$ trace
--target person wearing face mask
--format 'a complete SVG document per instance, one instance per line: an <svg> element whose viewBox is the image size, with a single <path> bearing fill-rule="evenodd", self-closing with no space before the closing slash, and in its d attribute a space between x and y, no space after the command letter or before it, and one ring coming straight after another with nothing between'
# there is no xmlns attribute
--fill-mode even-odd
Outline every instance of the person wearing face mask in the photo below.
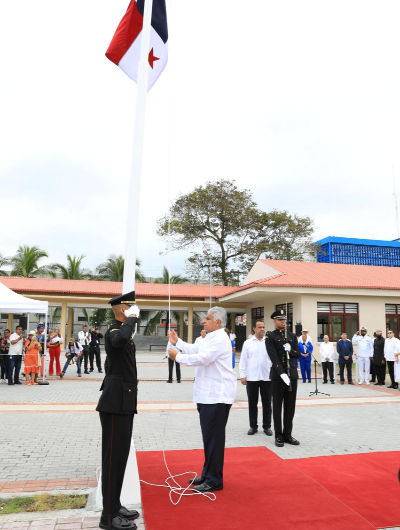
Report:
<svg viewBox="0 0 400 530"><path fill-rule="evenodd" d="M373 339L367 335L367 328L363 327L362 326L361 330L356 332L352 339L353 345L357 345L357 351L354 356L357 362L358 366L360 381L359 379L359 384L363 384L364 374L364 366L365 368L365 384L369 385L370 367L370 358L373 357Z"/></svg>
<svg viewBox="0 0 400 530"><path fill-rule="evenodd" d="M384 386L385 384L386 366L386 362L384 354L385 340L382 334L382 330L378 329L375 333L376 337L374 341L373 352L373 358L372 360L375 370L377 381L374 386Z"/></svg>
<svg viewBox="0 0 400 530"><path fill-rule="evenodd" d="M138 307L135 303L135 291L114 298L109 301L114 314L114 319L106 333L104 338L108 364L105 378L101 387L102 393L96 409L100 414L100 418L102 430L102 488L103 508L99 525L101 529L126 530L135 530L136 526L133 522L139 515L137 511L127 509L121 505L120 497L127 463L130 450L134 416L137 412L137 393L138 387L136 361L136 348L132 339L140 312Z"/></svg>

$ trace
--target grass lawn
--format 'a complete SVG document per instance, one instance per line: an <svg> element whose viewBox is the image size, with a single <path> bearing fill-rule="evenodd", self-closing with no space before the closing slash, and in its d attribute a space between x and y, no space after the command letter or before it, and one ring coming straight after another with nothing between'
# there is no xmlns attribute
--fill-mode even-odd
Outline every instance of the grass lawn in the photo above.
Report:
<svg viewBox="0 0 400 530"><path fill-rule="evenodd" d="M8 500L0 499L0 514L7 514L25 512L35 512L59 510L77 509L84 508L86 505L88 495L57 495L41 494L41 495L30 497L18 497Z"/></svg>

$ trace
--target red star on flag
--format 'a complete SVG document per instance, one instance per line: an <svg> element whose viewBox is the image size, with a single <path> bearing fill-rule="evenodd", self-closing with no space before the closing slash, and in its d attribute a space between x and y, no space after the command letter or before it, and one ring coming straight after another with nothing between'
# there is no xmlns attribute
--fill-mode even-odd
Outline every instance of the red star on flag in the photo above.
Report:
<svg viewBox="0 0 400 530"><path fill-rule="evenodd" d="M154 49L153 47L149 53L148 60L151 68L153 69L154 62L159 60L159 58L154 55Z"/></svg>

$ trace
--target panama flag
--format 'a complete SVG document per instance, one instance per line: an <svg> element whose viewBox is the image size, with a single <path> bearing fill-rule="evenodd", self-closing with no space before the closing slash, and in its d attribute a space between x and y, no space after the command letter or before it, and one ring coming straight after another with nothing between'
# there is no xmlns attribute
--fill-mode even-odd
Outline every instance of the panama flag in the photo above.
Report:
<svg viewBox="0 0 400 530"><path fill-rule="evenodd" d="M127 10L117 29L106 53L106 57L122 69L128 77L137 82L138 76L138 70L141 48L141 39L143 23L143 17L145 0L131 0ZM168 54L167 46L168 40L168 32L165 0L153 0L151 27L151 33L148 60L149 65L148 90L152 87L159 77L167 64Z"/></svg>

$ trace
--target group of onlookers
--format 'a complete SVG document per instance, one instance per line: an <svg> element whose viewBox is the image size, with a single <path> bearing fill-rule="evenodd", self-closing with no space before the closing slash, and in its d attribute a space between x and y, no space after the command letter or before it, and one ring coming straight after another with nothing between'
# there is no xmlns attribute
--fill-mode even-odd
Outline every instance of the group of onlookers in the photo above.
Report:
<svg viewBox="0 0 400 530"><path fill-rule="evenodd" d="M391 384L387 388L398 389L398 384L400 380L400 340L396 338L393 330L388 330L386 340L379 329L375 331L373 337L369 337L367 328L363 327L353 335L351 342L344 331L336 344L337 360L339 364L340 383L344 385L346 369L348 384L354 384L352 380L352 364L356 362L359 378L359 384L369 384L373 382L377 386L384 386L386 377L386 366L388 370ZM329 375L330 382L334 385L334 370L335 354L334 343L330 342L328 335L321 335L323 342L319 342L320 354L323 372L323 383L327 384ZM303 331L303 336L299 340L300 351L306 348L312 353L313 349L311 340L307 342ZM310 372L303 371L302 364L302 357L300 363L304 383ZM307 359L311 365L311 355ZM357 352L354 351L354 346L357 346Z"/></svg>
<svg viewBox="0 0 400 530"><path fill-rule="evenodd" d="M46 351L49 357L49 365L48 374L63 377L69 365L74 362L77 367L77 375L81 378L81 362L84 361L84 373L88 374L94 370L94 361L95 359L98 371L102 373L100 349L100 340L103 336L95 325L89 333L86 324L78 335L78 341L71 337L65 348L66 362L62 370L60 361L61 353L61 348L64 342L58 326L45 332L45 324L40 322L35 330L30 331L28 335L24 335L22 326L18 325L13 333L6 329L2 337L0 333L0 382L6 382L10 385L23 384L20 378L21 369L27 386L38 385L38 376L43 376L44 352Z"/></svg>

